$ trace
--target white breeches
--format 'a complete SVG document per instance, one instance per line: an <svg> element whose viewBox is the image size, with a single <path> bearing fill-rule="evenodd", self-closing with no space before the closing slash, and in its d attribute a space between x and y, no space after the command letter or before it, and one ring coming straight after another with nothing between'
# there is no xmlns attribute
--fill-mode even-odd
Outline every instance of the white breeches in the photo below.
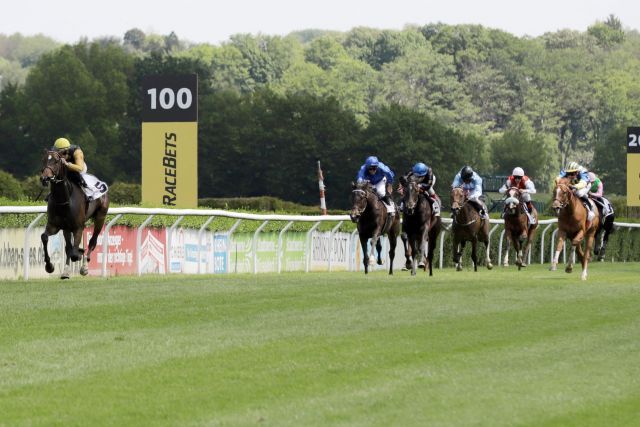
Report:
<svg viewBox="0 0 640 427"><path fill-rule="evenodd" d="M378 196L383 197L386 195L386 184L387 180L385 176L382 180L377 183L374 187Z"/></svg>

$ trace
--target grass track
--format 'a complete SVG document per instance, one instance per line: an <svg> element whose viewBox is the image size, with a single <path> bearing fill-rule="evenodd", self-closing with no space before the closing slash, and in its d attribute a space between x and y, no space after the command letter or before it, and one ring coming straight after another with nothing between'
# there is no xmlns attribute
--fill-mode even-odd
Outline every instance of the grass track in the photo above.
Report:
<svg viewBox="0 0 640 427"><path fill-rule="evenodd" d="M423 425L637 425L640 414L640 264L591 264L589 281L581 283L578 273L549 272L536 265L519 273L512 268L473 272L436 271L434 278L412 278L400 271L392 278L381 272L366 276L354 273L120 278L0 283L0 425L258 425L263 426L357 425Z"/></svg>

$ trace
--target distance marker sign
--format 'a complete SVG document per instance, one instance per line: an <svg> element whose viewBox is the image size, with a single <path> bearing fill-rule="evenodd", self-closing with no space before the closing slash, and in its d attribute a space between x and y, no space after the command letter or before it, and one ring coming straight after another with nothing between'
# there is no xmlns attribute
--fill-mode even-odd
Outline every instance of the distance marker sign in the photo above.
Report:
<svg viewBox="0 0 640 427"><path fill-rule="evenodd" d="M628 127L627 130L627 206L640 206L640 127Z"/></svg>
<svg viewBox="0 0 640 427"><path fill-rule="evenodd" d="M198 118L197 93L198 82L196 74L176 76L161 75L144 77L142 83L143 90L142 131L142 203L152 206L189 208L196 208L198 199L197 190L197 122Z"/></svg>

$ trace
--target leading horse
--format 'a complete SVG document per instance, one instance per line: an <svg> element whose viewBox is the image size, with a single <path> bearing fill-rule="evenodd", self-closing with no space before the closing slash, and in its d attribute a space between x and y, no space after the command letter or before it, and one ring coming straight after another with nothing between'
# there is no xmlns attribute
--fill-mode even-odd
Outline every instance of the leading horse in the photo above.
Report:
<svg viewBox="0 0 640 427"><path fill-rule="evenodd" d="M406 180L403 176L401 183L403 190L403 234L402 239L405 246L406 267L411 269L411 275L416 275L416 266L422 266L426 272L427 264L429 268L429 276L433 276L433 258L435 250L436 241L441 228L441 218L434 215L431 205L425 193L420 190L420 185L413 179Z"/></svg>
<svg viewBox="0 0 640 427"><path fill-rule="evenodd" d="M572 247L571 253L565 268L565 272L570 273L573 271L573 264L575 260L576 249L581 260L582 268L581 279L586 281L588 264L594 242L595 234L599 226L599 216L596 214L592 222L587 222L587 208L583 205L581 200L575 195L570 180L566 178L561 178L557 180L554 190L554 198L552 206L558 217L558 241L554 257L552 261L550 270L554 272L557 268L559 254L562 249L565 239L570 239ZM584 251L582 245L582 241L586 242ZM593 202L590 201L594 210Z"/></svg>
<svg viewBox="0 0 640 427"><path fill-rule="evenodd" d="M525 203L522 196L522 191L516 187L510 187L506 193L504 216L505 232L507 244L503 262L503 266L508 267L509 247L512 241L516 256L516 264L519 270L526 265L526 260L530 251L537 229L537 211L534 206L530 215L534 221L530 223L527 213L525 211Z"/></svg>
<svg viewBox="0 0 640 427"><path fill-rule="evenodd" d="M460 187L454 187L451 192L452 225L453 247L453 258L457 272L462 270L461 260L462 252L467 241L472 242L472 253L471 257L474 265L474 271L477 271L477 241L485 243L486 253L486 265L489 270L493 268L490 257L489 236L489 220L483 219L477 211L467 199L464 190Z"/></svg>
<svg viewBox="0 0 640 427"><path fill-rule="evenodd" d="M44 233L40 236L44 247L45 270L49 273L53 273L55 268L50 261L47 245L49 236L57 234L62 229L65 240L65 251L66 257L65 268L60 278L68 279L70 274L70 260L75 262L82 258L83 262L80 272L84 276L88 272L86 264L96 246L98 237L101 231L108 211L109 203L108 193L88 203L84 193L78 184L69 179L66 168L59 153L55 151L46 151L43 160L43 167L40 178L43 185L50 185L50 194L47 207L47 215L48 219ZM88 250L85 258L84 250L79 248L83 235L85 224L88 219L93 219L94 225L93 233L88 245Z"/></svg>
<svg viewBox="0 0 640 427"><path fill-rule="evenodd" d="M352 221L356 222L363 254L363 262L365 270L365 274L368 274L369 268L369 264L375 262L373 255L369 256L367 245L368 240L371 239L371 252L375 246L377 252L377 262L380 266L383 262L381 257L382 245L380 239L382 235L387 234L389 241L389 274L393 275L393 263L400 227L399 215L397 213L391 217L388 216L387 209L383 202L379 200L378 196L369 182L364 182L356 184L352 184L352 190L351 197L352 207L350 215Z"/></svg>

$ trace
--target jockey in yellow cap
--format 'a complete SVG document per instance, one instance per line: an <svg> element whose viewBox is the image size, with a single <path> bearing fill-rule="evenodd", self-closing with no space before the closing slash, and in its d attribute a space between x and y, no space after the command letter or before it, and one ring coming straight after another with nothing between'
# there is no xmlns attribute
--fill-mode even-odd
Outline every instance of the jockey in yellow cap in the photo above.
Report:
<svg viewBox="0 0 640 427"><path fill-rule="evenodd" d="M100 181L94 176L87 173L87 166L85 162L83 152L79 146L72 145L67 138L59 138L55 140L52 149L60 154L63 163L70 172L69 178L77 183L82 189L89 201L94 200L100 197L108 191L108 187L105 183Z"/></svg>

